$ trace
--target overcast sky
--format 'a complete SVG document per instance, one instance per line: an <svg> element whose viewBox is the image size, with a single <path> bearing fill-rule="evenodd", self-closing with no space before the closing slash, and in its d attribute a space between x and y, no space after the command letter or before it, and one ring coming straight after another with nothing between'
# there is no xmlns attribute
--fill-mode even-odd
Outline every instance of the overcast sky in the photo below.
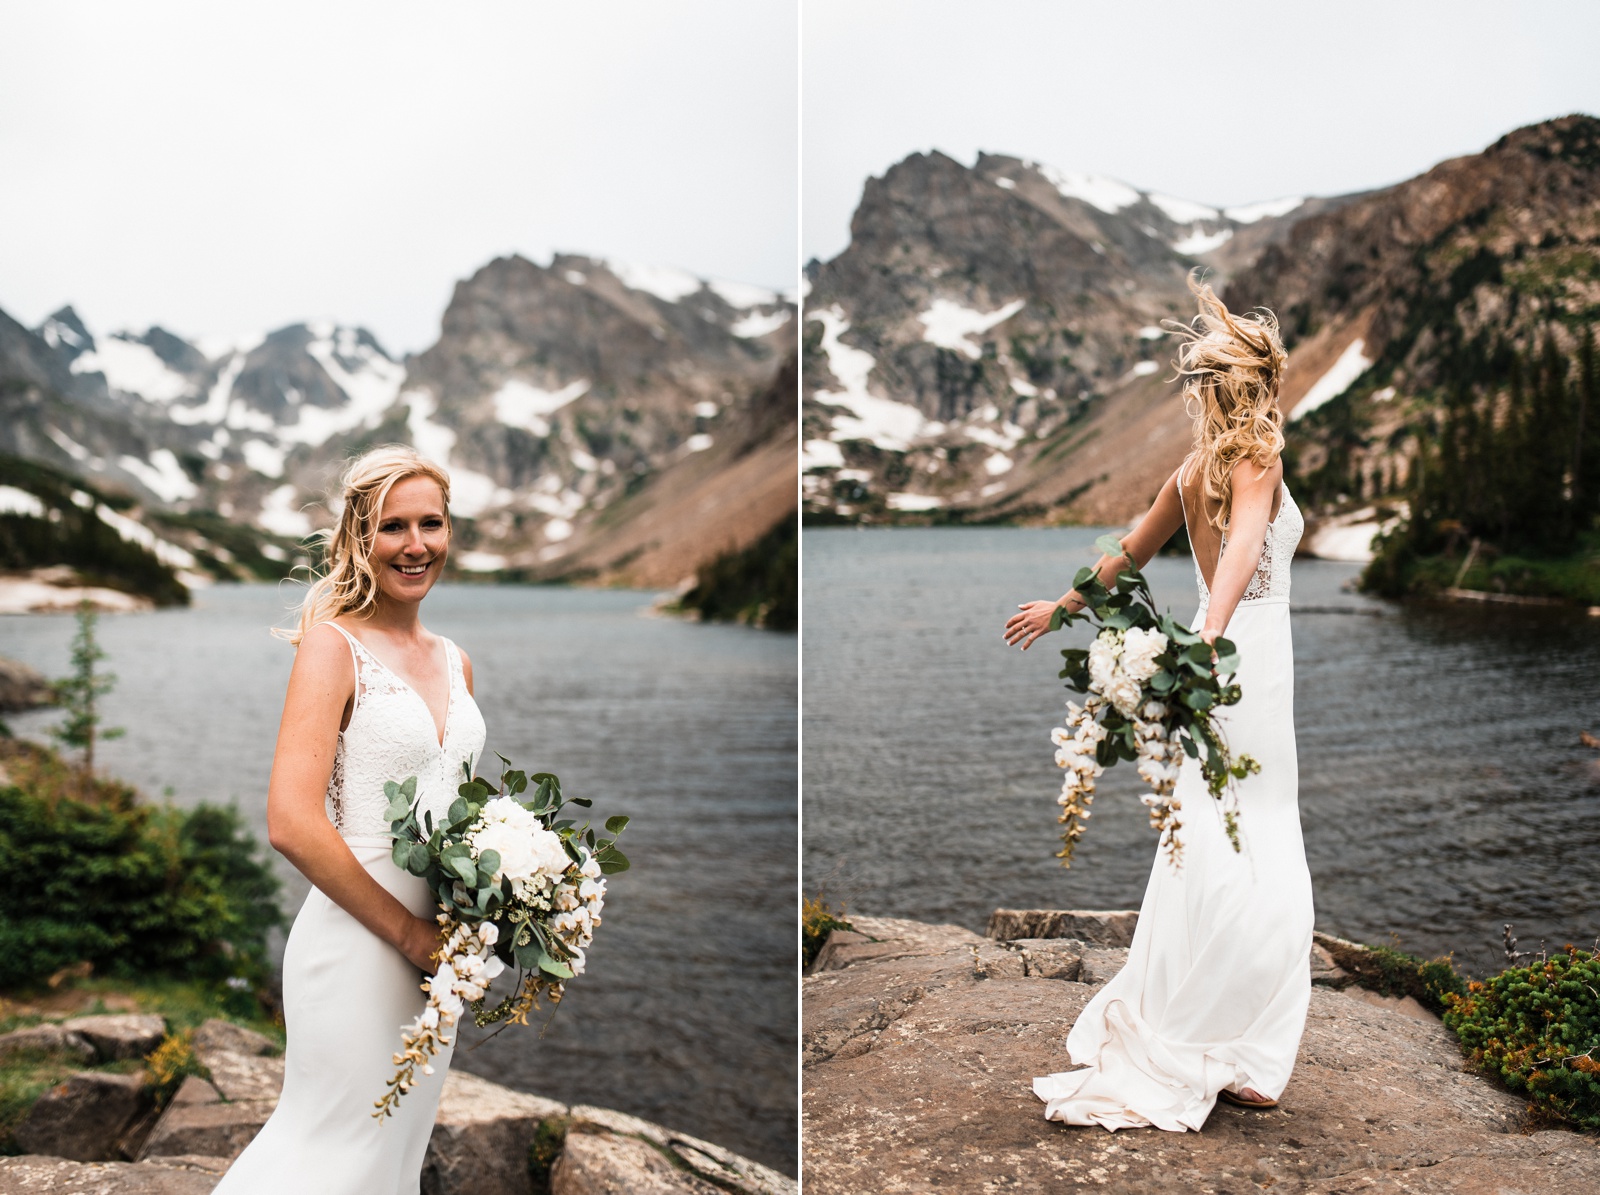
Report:
<svg viewBox="0 0 1600 1195"><path fill-rule="evenodd" d="M370 327L392 352L430 345L454 283L498 254L544 257L553 249L592 253L789 290L795 286L797 239L797 31L793 3L740 0L451 0L235 0L180 3L169 0L0 0L0 308L30 326L67 301L98 331L158 323L182 334L240 333L323 316Z"/></svg>
<svg viewBox="0 0 1600 1195"><path fill-rule="evenodd" d="M1221 206L1302 194L1336 194L1399 182L1449 157L1476 152L1515 127L1579 110L1600 116L1600 4L1592 1L1350 0L1340 3L1083 3L1066 0L805 0L802 18L803 255L828 260L849 244L849 221L865 181L912 152L938 148L970 165L980 148L1121 179L1138 187Z"/></svg>

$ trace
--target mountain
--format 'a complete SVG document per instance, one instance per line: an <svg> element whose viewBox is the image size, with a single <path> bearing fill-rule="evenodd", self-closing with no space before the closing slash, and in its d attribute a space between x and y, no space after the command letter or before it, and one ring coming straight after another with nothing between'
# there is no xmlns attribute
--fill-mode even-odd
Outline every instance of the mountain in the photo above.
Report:
<svg viewBox="0 0 1600 1195"><path fill-rule="evenodd" d="M1146 498L1153 461L1167 460L1174 399L1163 378L1170 355L1158 324L1193 311L1184 277L1199 262L1220 275L1239 269L1284 237L1294 221L1348 201L1295 198L1225 210L1003 155L981 154L971 168L936 152L912 155L866 185L847 249L833 260L809 266L804 365L805 508L812 519L893 519L902 515L951 519L1063 518L1110 522Z"/></svg>
<svg viewBox="0 0 1600 1195"><path fill-rule="evenodd" d="M1547 348L1568 389L1578 383L1584 339L1600 321L1600 119L1576 114L1510 132L1481 153L1446 161L1420 176L1332 211L1306 218L1233 279L1225 297L1231 305L1272 304L1282 315L1295 362L1306 375L1327 367L1337 380L1300 400L1289 439L1298 474L1313 500L1334 504L1379 499L1406 491L1419 453L1434 448L1451 421L1468 417L1504 428L1535 402L1534 383ZM1545 442L1525 445L1557 487L1574 485L1568 460L1583 421L1563 435L1557 412L1541 417Z"/></svg>
<svg viewBox="0 0 1600 1195"><path fill-rule="evenodd" d="M513 256L493 261L456 287L436 343L421 355L398 361L368 331L324 320L231 339L186 339L161 328L99 335L69 306L30 331L0 313L0 451L85 477L132 502L128 517L209 562L240 556L292 562L301 538L333 520L327 497L346 458L383 441L409 443L451 469L460 566L470 571L667 586L685 582L716 552L748 546L794 505L792 393L786 422L767 419L773 382L794 355L793 304L761 288L575 255L558 255L546 266ZM791 445L786 509L777 463L785 436ZM678 502L679 528L647 495Z"/></svg>

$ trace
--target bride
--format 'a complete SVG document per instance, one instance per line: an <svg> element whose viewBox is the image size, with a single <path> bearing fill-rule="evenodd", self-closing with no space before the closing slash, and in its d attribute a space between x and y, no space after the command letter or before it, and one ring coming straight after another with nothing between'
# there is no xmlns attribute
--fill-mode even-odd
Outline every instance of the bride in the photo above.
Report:
<svg viewBox="0 0 1600 1195"><path fill-rule="evenodd" d="M1241 853L1229 844L1196 761L1186 757L1175 793L1185 809L1183 867L1175 872L1158 849L1126 966L1097 993L1078 1018L1066 1041L1075 1070L1034 1079L1047 1118L1114 1129L1149 1125L1172 1131L1199 1130L1218 1098L1249 1107L1274 1107L1290 1077L1309 1005L1312 898L1298 816L1288 569L1304 523L1282 480L1283 416L1276 402L1285 354L1271 313L1235 316L1208 287L1191 281L1201 311L1193 326L1178 326L1185 337L1178 361L1186 407L1195 423L1195 448L1162 488L1150 510L1122 543L1124 557L1101 557L1098 575L1110 585L1125 557L1141 568L1180 526L1186 526L1196 567L1199 607L1195 624L1208 643L1223 635L1238 645L1243 699L1217 714L1232 750L1256 756L1262 771L1239 784ZM1006 642L1026 648L1048 631L1051 611L1059 604L1082 608L1074 591L1059 600L1025 603L1006 625Z"/></svg>
<svg viewBox="0 0 1600 1195"><path fill-rule="evenodd" d="M425 1000L419 986L441 941L426 883L392 863L383 784L416 775L422 807L443 817L462 775L462 764L481 753L486 728L472 695L471 662L451 641L426 630L418 611L445 564L450 538L449 479L443 470L404 446L374 449L350 464L342 481L342 512L327 545L328 570L306 592L296 629L284 635L297 645L268 790L269 841L314 884L288 936L282 965L287 1044L284 1087L274 1114L215 1189L218 1195L277 1195L285 1190L330 1195L415 1195L450 1056L447 1049L387 1121L373 1119L374 1103L385 1091L404 1027L420 1014Z"/></svg>

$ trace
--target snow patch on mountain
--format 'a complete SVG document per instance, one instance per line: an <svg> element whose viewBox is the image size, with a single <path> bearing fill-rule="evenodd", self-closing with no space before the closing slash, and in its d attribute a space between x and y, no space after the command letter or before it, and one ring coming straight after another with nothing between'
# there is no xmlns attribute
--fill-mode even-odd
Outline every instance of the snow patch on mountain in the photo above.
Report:
<svg viewBox="0 0 1600 1195"><path fill-rule="evenodd" d="M1014 315L1026 305L1024 300L1016 299L994 312L985 313L973 310L947 299L934 299L928 310L917 317L925 326L924 341L958 352L972 359L981 357L981 348L967 337L984 333Z"/></svg>
<svg viewBox="0 0 1600 1195"><path fill-rule="evenodd" d="M823 440L808 440L803 443L800 460L800 467L803 472L815 469L842 469L845 463L842 450L835 442Z"/></svg>
<svg viewBox="0 0 1600 1195"><path fill-rule="evenodd" d="M550 425L546 418L577 399L589 390L589 379L579 379L555 391L544 390L522 380L513 378L503 383L492 398L496 419L505 426L521 428L541 437L549 435Z"/></svg>
<svg viewBox="0 0 1600 1195"><path fill-rule="evenodd" d="M146 488L166 502L170 503L194 497L199 491L169 449L161 448L152 452L148 461L129 455L119 456L117 464L138 479Z"/></svg>
<svg viewBox="0 0 1600 1195"><path fill-rule="evenodd" d="M675 303L702 289L703 281L687 271L667 266L648 266L608 259L604 263L611 272L629 288L651 294L665 301Z"/></svg>
<svg viewBox="0 0 1600 1195"><path fill-rule="evenodd" d="M753 307L777 305L781 300L779 296L771 290L751 284L718 279L708 280L706 285L730 306L741 310Z"/></svg>
<svg viewBox="0 0 1600 1195"><path fill-rule="evenodd" d="M95 514L104 523L115 531L124 541L136 543L146 548L162 563L181 570L196 570L199 564L191 553L158 537L145 525L102 504L95 507Z"/></svg>
<svg viewBox="0 0 1600 1195"><path fill-rule="evenodd" d="M750 312L729 326L729 330L733 335L745 339L753 339L767 335L784 326L790 320L790 312L786 308L768 313Z"/></svg>
<svg viewBox="0 0 1600 1195"><path fill-rule="evenodd" d="M1176 252L1190 256L1203 254L1219 247L1234 236L1232 228L1224 228L1211 234L1199 229L1191 229L1188 235L1172 243L1172 247Z"/></svg>
<svg viewBox="0 0 1600 1195"><path fill-rule="evenodd" d="M274 489L265 497L256 520L257 524L268 531L281 536L298 539L312 534L311 519L295 503L295 487L291 484L285 484Z"/></svg>
<svg viewBox="0 0 1600 1195"><path fill-rule="evenodd" d="M1349 345L1335 362L1309 389L1290 415L1291 421L1300 418L1341 394L1375 363L1364 354L1364 339L1358 338Z"/></svg>
<svg viewBox="0 0 1600 1195"><path fill-rule="evenodd" d="M264 476L275 479L282 477L284 462L287 454L284 450L259 439L252 439L244 442L240 447L247 467Z"/></svg>
<svg viewBox="0 0 1600 1195"><path fill-rule="evenodd" d="M45 517L45 508L43 502L31 492L9 485L0 485L0 515L21 515L39 518Z"/></svg>
<svg viewBox="0 0 1600 1195"><path fill-rule="evenodd" d="M1307 200L1302 196L1282 198L1227 208L1222 213L1237 223L1246 224L1254 223L1264 218L1274 218L1288 214Z"/></svg>
<svg viewBox="0 0 1600 1195"><path fill-rule="evenodd" d="M147 345L123 336L113 335L97 340L95 347L75 357L68 368L75 374L102 373L111 390L136 395L150 402L167 403L187 395L193 390L191 381L172 369Z"/></svg>
<svg viewBox="0 0 1600 1195"><path fill-rule="evenodd" d="M1186 225L1209 220L1213 221L1220 218L1221 213L1215 208L1192 201L1151 192L1147 196L1149 202L1158 208L1175 224Z"/></svg>
<svg viewBox="0 0 1600 1195"><path fill-rule="evenodd" d="M823 324L824 330L821 346L835 379L844 387L842 391L816 391L817 402L843 409L844 413L833 416L830 438L835 441L865 439L889 451L905 451L918 436L943 432L943 425L928 421L916 407L871 395L867 390L867 380L876 361L870 353L843 344L839 338L850 326L841 309L836 305L828 309L811 313L810 318Z"/></svg>
<svg viewBox="0 0 1600 1195"><path fill-rule="evenodd" d="M1108 214L1113 214L1140 201L1141 193L1132 187L1115 179L1085 173L1064 171L1046 164L1039 164L1034 168L1065 197L1076 198Z"/></svg>

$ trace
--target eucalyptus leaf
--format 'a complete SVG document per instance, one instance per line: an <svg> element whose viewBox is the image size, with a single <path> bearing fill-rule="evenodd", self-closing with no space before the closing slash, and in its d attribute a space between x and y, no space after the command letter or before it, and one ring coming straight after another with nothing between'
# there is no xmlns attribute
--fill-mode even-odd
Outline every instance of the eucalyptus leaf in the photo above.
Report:
<svg viewBox="0 0 1600 1195"><path fill-rule="evenodd" d="M1104 534L1097 538L1094 547L1105 555L1111 557L1125 556L1125 548L1117 536L1110 534Z"/></svg>
<svg viewBox="0 0 1600 1195"><path fill-rule="evenodd" d="M623 815L614 815L606 819L604 824L606 832L615 835L621 833L630 822L630 817Z"/></svg>

